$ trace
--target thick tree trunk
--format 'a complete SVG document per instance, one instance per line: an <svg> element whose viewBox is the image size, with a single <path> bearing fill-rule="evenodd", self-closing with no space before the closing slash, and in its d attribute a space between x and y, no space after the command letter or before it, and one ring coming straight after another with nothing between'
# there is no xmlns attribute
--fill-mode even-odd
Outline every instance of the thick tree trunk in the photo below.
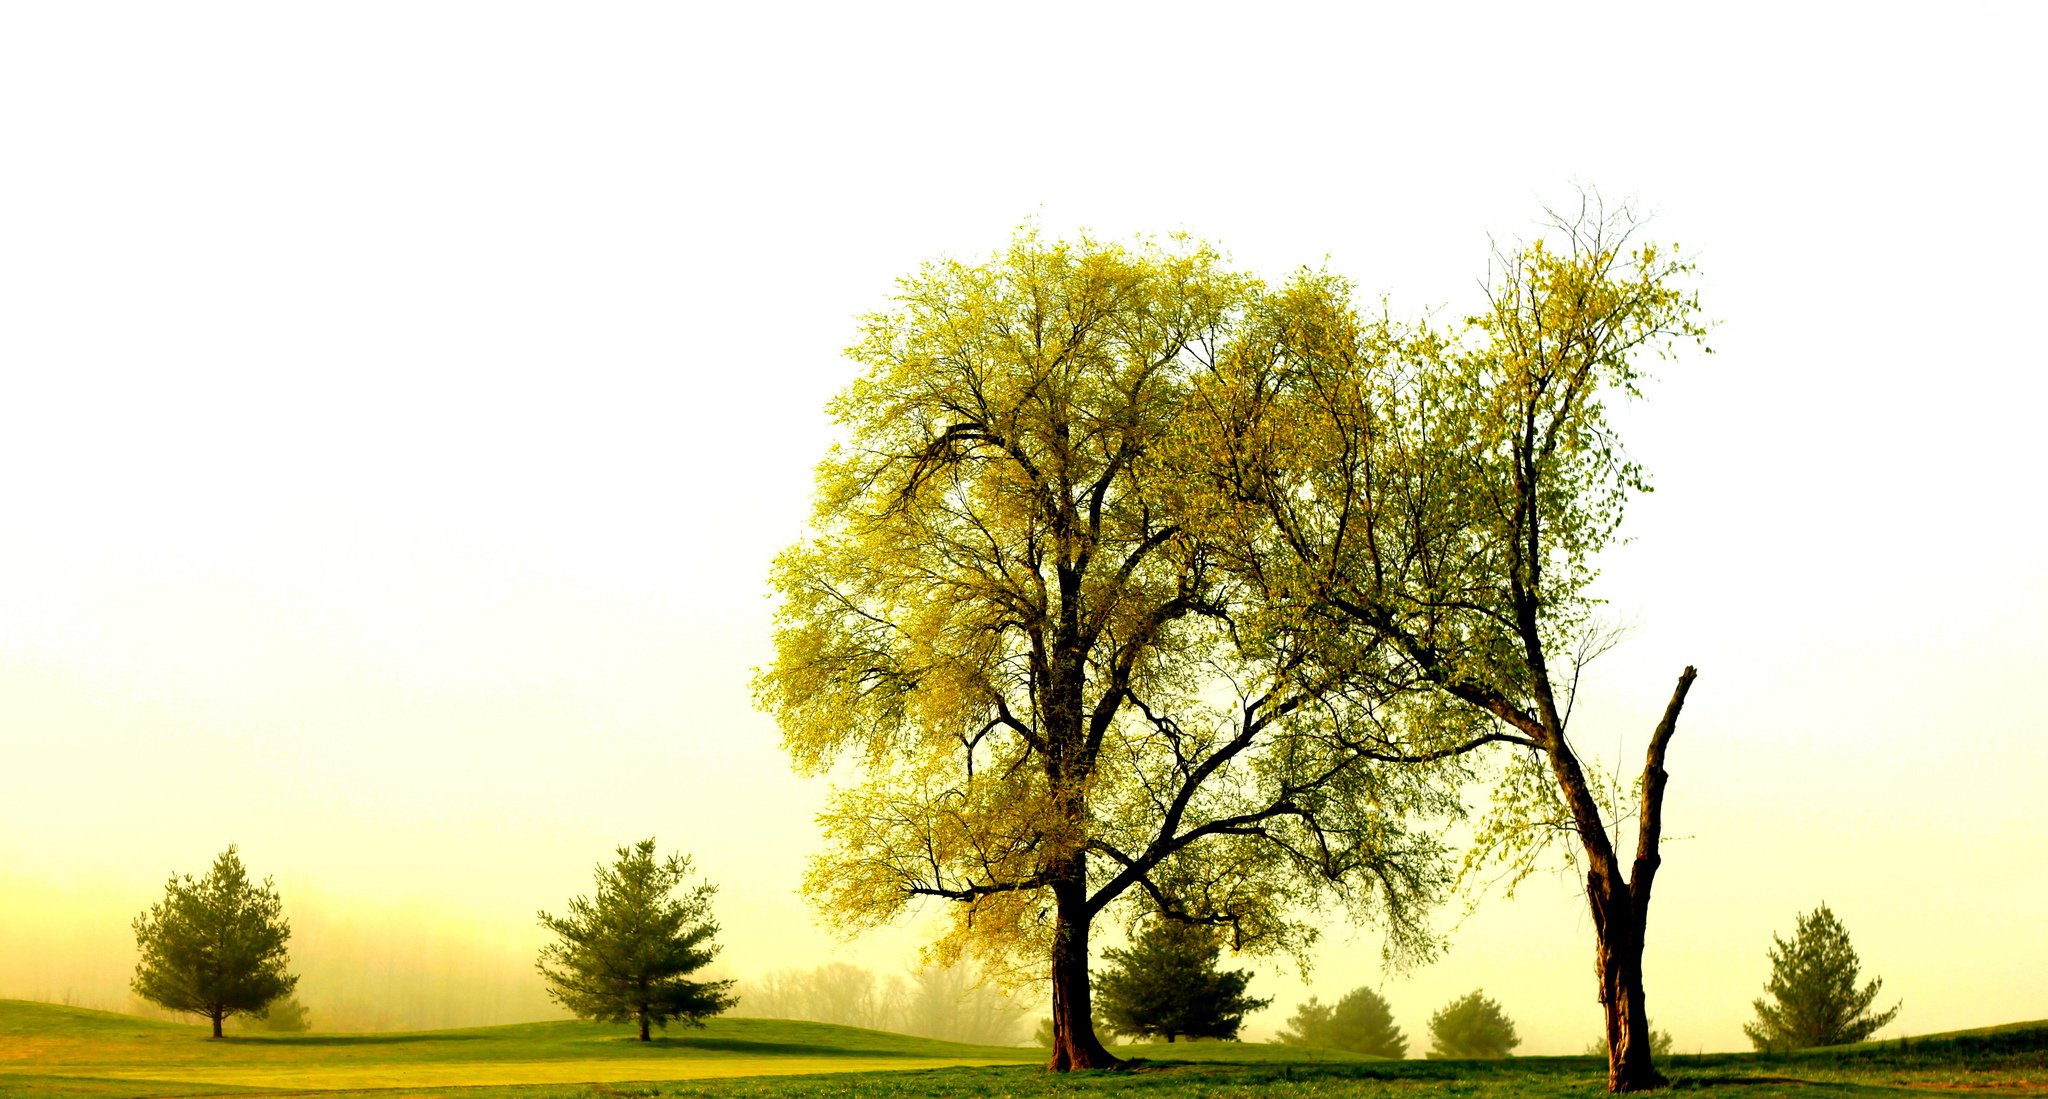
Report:
<svg viewBox="0 0 2048 1099"><path fill-rule="evenodd" d="M1108 1052L1093 1031L1088 963L1090 914L1086 906L1085 861L1078 853L1070 859L1067 877L1053 885L1057 920L1052 951L1052 1001L1053 1045L1048 1071L1118 1068L1123 1062Z"/></svg>
<svg viewBox="0 0 2048 1099"><path fill-rule="evenodd" d="M224 1013L217 1011L210 1013L212 1027L212 1037L218 1039L223 1037L223 1027Z"/></svg>
<svg viewBox="0 0 2048 1099"><path fill-rule="evenodd" d="M1609 1092L1630 1092L1661 1088L1669 1082L1652 1065L1650 1028L1647 1020L1642 965L1646 911L1635 903L1626 887L1609 888L1598 873L1589 876L1588 889L1597 934L1596 963L1609 1057Z"/></svg>
<svg viewBox="0 0 2048 1099"><path fill-rule="evenodd" d="M640 1041L645 1042L651 1041L650 1034L648 1012L643 1007L638 1014L639 1033L638 1037Z"/></svg>

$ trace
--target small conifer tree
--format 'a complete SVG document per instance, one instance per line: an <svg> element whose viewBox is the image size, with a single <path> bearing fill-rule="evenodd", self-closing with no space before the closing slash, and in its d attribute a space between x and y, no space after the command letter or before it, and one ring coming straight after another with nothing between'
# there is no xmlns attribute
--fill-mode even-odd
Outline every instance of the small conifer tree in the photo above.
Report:
<svg viewBox="0 0 2048 1099"><path fill-rule="evenodd" d="M1430 1059L1472 1059L1509 1057L1512 1049L1520 1044L1514 1025L1497 1003L1477 990L1452 1002L1432 1016L1429 1025L1433 1045L1427 1055Z"/></svg>
<svg viewBox="0 0 2048 1099"><path fill-rule="evenodd" d="M212 1037L220 1039L225 1018L262 1012L275 1001L290 994L299 978L286 972L290 928L281 911L281 902L270 881L251 883L234 845L227 847L203 878L171 875L164 899L132 922L141 956L130 987L143 999L170 1010L205 1015L212 1023Z"/></svg>
<svg viewBox="0 0 2048 1099"><path fill-rule="evenodd" d="M1333 1005L1322 1005L1314 996L1300 1006L1278 1037L1283 1044L1336 1049L1394 1059L1405 1058L1407 1039L1393 1021L1390 1004L1370 987L1359 987Z"/></svg>
<svg viewBox="0 0 2048 1099"><path fill-rule="evenodd" d="M690 872L690 860L679 854L658 862L653 838L618 850L615 864L597 867L595 901L578 896L569 902L568 916L558 918L541 911L540 922L561 939L542 948L537 967L549 986L549 996L579 1017L608 1022L637 1021L639 1040L650 1041L650 1025L664 1027L673 1019L695 1026L732 1005L731 980L697 981L687 977L710 962L717 952L709 903L717 888L705 883L675 895Z"/></svg>
<svg viewBox="0 0 2048 1099"><path fill-rule="evenodd" d="M1895 1018L1902 1004L1873 1015L1869 1010L1883 983L1875 977L1859 990L1857 986L1860 963L1844 927L1824 903L1811 913L1799 916L1794 937L1789 943L1773 935L1774 946L1769 952L1773 970L1766 988L1769 997L1753 1001L1758 1020L1743 1029L1759 1052L1846 1044L1863 1040Z"/></svg>
<svg viewBox="0 0 2048 1099"><path fill-rule="evenodd" d="M1251 975L1250 971L1218 971L1222 940L1216 928L1160 918L1153 921L1129 948L1105 951L1110 968L1095 975L1095 1003L1110 1030L1120 1035L1146 1037L1235 1039L1245 1015L1271 1002L1243 995Z"/></svg>

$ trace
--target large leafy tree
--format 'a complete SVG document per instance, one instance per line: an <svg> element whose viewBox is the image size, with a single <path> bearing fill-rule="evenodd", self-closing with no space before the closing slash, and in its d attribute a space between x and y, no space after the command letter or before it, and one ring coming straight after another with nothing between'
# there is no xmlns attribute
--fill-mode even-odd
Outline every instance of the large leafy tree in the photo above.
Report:
<svg viewBox="0 0 2048 1099"><path fill-rule="evenodd" d="M1313 996L1299 1006L1277 1038L1285 1045L1328 1048L1394 1059L1406 1058L1407 1038L1395 1024L1389 1003L1371 987L1358 987L1333 1004L1323 1004Z"/></svg>
<svg viewBox="0 0 2048 1099"><path fill-rule="evenodd" d="M579 896L570 900L566 917L539 913L540 923L560 939L541 948L537 968L548 984L549 996L579 1017L609 1022L637 1021L639 1040L650 1041L650 1024L664 1028L672 1019L700 1027L704 1017L722 1012L736 1000L728 993L732 980L698 981L688 976L706 966L718 951L713 939L718 929L709 909L716 887L706 882L684 890L691 862L680 854L657 860L655 839L650 838L630 847L618 847L614 864L597 866L595 900Z"/></svg>
<svg viewBox="0 0 2048 1099"><path fill-rule="evenodd" d="M1560 222L1553 237L1498 256L1487 306L1453 331L1362 316L1349 305L1350 286L1328 275L1305 274L1272 302L1263 339L1242 341L1198 400L1211 422L1200 438L1215 478L1204 485L1209 529L1229 532L1227 564L1287 607L1322 670L1458 731L1444 739L1468 748L1490 739L1512 747L1475 855L1500 857L1525 874L1545 845L1567 835L1586 874L1613 1091L1661 1086L1652 1061L1641 966L1646 916L1658 867L1668 746L1695 673L1686 667L1653 733L1635 795L1632 862L1608 822L1621 814L1566 733L1579 669L1606 644L1589 591L1598 551L1613 538L1630 494L1647 489L1644 473L1623 449L1608 408L1637 392L1645 360L1703 338L1695 296L1682 285L1692 269L1666 249L1631 241L1632 220L1594 210Z"/></svg>
<svg viewBox="0 0 2048 1099"><path fill-rule="evenodd" d="M1426 1057L1432 1059L1491 1059L1509 1057L1513 1049L1521 1043L1513 1024L1499 1004L1476 990L1442 1007L1430 1018L1429 1027L1432 1043Z"/></svg>
<svg viewBox="0 0 2048 1099"><path fill-rule="evenodd" d="M1245 995L1251 972L1219 969L1222 945L1221 933L1212 927L1155 918L1127 948L1105 951L1108 968L1095 976L1101 1016L1112 1031L1125 1036L1163 1037L1170 1043L1181 1037L1234 1040L1246 1015L1271 1002Z"/></svg>
<svg viewBox="0 0 2048 1099"><path fill-rule="evenodd" d="M1864 1040L1897 1017L1901 1004L1875 1014L1870 1010L1883 984L1879 977L1858 988L1860 962L1846 930L1825 903L1810 913L1799 915L1793 940L1788 942L1774 935L1769 955L1773 969L1766 988L1767 996L1754 1002L1757 1021L1744 1026L1745 1033L1759 1052L1846 1044Z"/></svg>
<svg viewBox="0 0 2048 1099"><path fill-rule="evenodd" d="M171 875L163 900L135 919L132 925L141 955L131 986L140 997L170 1010L204 1015L211 1021L213 1038L221 1038L224 1019L238 1015L257 1015L295 989L298 977L287 972L290 928L271 880L252 884L233 844L228 847L202 878Z"/></svg>
<svg viewBox="0 0 2048 1099"><path fill-rule="evenodd" d="M1237 949L1300 948L1311 932L1293 913L1322 888L1385 918L1396 952L1425 939L1415 912L1444 882L1434 843L1409 831L1410 818L1447 808L1443 788L1406 769L1380 768L1349 731L1372 706L1340 679L1307 675L1294 635L1264 627L1259 593L1216 561L1209 532L1183 521L1188 397L1262 307L1262 286L1228 270L1208 247L1048 242L1027 231L988 263L936 262L901 283L896 309L870 316L850 356L866 369L831 405L846 437L818 467L812 534L777 558L771 582L781 596L774 662L755 681L799 770L823 774L844 761L857 770L820 817L830 845L814 864L807 887L827 916L849 930L892 919L922 897L955 902L941 957L970 949L1000 971L1051 977L1054 1070L1114 1065L1090 1026L1089 929L1107 905L1132 900L1171 919L1226 928Z"/></svg>

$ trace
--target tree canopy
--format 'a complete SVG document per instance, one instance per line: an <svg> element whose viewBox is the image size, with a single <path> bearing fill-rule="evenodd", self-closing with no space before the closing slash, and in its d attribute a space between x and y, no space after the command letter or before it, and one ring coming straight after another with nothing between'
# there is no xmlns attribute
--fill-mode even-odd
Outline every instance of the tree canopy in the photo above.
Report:
<svg viewBox="0 0 2048 1099"><path fill-rule="evenodd" d="M1429 1059L1488 1059L1508 1057L1521 1042L1512 1023L1499 1004L1477 990L1446 1005L1431 1017L1429 1027L1432 1043L1427 1055Z"/></svg>
<svg viewBox="0 0 2048 1099"><path fill-rule="evenodd" d="M539 913L540 923L560 939L541 948L537 968L548 984L549 996L579 1017L608 1022L637 1021L639 1040L650 1041L650 1024L664 1028L673 1019L695 1026L732 1005L731 980L699 981L688 977L711 962L717 951L710 902L717 888L707 883L682 889L690 873L690 859L679 854L657 861L655 840L650 838L630 847L618 847L614 864L597 866L595 900L580 896L570 900L566 917Z"/></svg>
<svg viewBox="0 0 2048 1099"><path fill-rule="evenodd" d="M1097 914L1129 896L1156 913L1227 929L1233 947L1256 951L1302 949L1313 935L1300 910L1330 896L1382 919L1398 952L1427 940L1418 912L1447 883L1436 844L1413 823L1451 808L1447 789L1400 768L1375 767L1355 734L1372 702L1310 672L1301 634L1266 629L1257 582L1218 558L1219 530L1191 516L1186 493L1205 452L1189 442L1197 384L1246 339L1266 339L1266 290L1205 246L1047 242L1028 230L988 263L934 262L900 284L896 309L870 316L850 356L866 369L831 405L846 437L819 466L811 535L779 556L771 581L781 596L774 663L756 678L757 697L776 717L795 765L814 774L851 762L861 778L837 791L821 819L830 845L814 864L806 887L828 917L848 930L892 919L921 897L958 902L940 956L969 950L1014 976L1051 963L1056 1069L1113 1064L1089 1027L1088 933Z"/></svg>
<svg viewBox="0 0 2048 1099"><path fill-rule="evenodd" d="M141 955L131 985L137 995L168 1010L205 1015L212 1023L212 1037L221 1038L223 1021L232 1016L258 1014L293 991L299 978L286 972L290 929L272 882L251 883L234 845L229 846L201 879L172 874L166 886L164 899L136 918L132 925Z"/></svg>
<svg viewBox="0 0 2048 1099"><path fill-rule="evenodd" d="M1181 1037L1235 1040L1245 1015L1271 1002L1244 994L1251 976L1250 971L1218 969L1222 948L1221 933L1212 927L1154 918L1128 947L1104 952L1109 967L1095 976L1095 988L1102 1018L1117 1035L1164 1038L1170 1043Z"/></svg>
<svg viewBox="0 0 2048 1099"><path fill-rule="evenodd" d="M1300 1005L1278 1037L1279 1042L1293 1046L1328 1048L1400 1060L1406 1057L1407 1038L1394 1022L1390 1005L1379 993L1369 987L1361 987L1351 991L1334 1004L1323 1004L1313 996Z"/></svg>
<svg viewBox="0 0 2048 1099"><path fill-rule="evenodd" d="M1769 1051L1837 1045L1862 1041L1896 1018L1902 1004L1881 1012L1870 1011L1883 985L1879 977L1858 989L1860 962L1844 926L1824 903L1810 913L1799 915L1793 939L1789 942L1774 936L1769 955L1773 970L1766 987L1767 996L1753 1001L1757 1019L1743 1028L1757 1051Z"/></svg>

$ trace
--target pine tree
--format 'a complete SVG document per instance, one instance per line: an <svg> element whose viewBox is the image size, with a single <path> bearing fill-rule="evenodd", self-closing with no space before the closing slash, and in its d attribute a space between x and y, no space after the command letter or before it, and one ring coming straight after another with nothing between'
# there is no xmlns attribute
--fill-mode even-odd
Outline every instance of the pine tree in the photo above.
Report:
<svg viewBox="0 0 2048 1099"><path fill-rule="evenodd" d="M733 981L695 981L686 977L710 962L718 950L711 941L717 930L708 907L717 887L703 883L677 896L673 895L690 873L690 861L680 854L657 862L653 838L617 849L617 862L597 868L595 902L578 896L569 902L569 914L559 919L541 911L540 922L562 940L542 948L537 967L549 985L549 996L581 1018L612 1022L637 1020L640 1041L650 1041L649 1024L664 1027L673 1019L694 1026L736 1002L728 992Z"/></svg>
<svg viewBox="0 0 2048 1099"><path fill-rule="evenodd" d="M1471 1059L1508 1057L1512 1049L1521 1043L1512 1022L1497 1003L1475 991L1452 1002L1432 1016L1429 1025L1433 1045L1427 1055L1430 1059Z"/></svg>
<svg viewBox="0 0 2048 1099"><path fill-rule="evenodd" d="M1774 946L1769 952L1773 970L1766 989L1770 998L1753 1001L1758 1020L1743 1029L1759 1052L1846 1044L1863 1040L1896 1017L1901 1004L1874 1016L1868 1012L1883 983L1878 977L1858 991L1859 961L1845 929L1824 903L1813 912L1798 917L1796 933L1790 944L1774 935Z"/></svg>
<svg viewBox="0 0 2048 1099"><path fill-rule="evenodd" d="M1249 971L1218 971L1222 940L1216 928L1157 918L1129 948L1104 952L1112 967L1095 975L1095 1003L1110 1030L1123 1036L1164 1037L1171 1043L1181 1036L1235 1040L1245 1015L1271 1002L1243 995L1251 975Z"/></svg>
<svg viewBox="0 0 2048 1099"><path fill-rule="evenodd" d="M1393 1021L1390 1004L1370 987L1359 987L1333 1005L1322 1005L1313 997L1300 1006L1278 1038L1283 1044L1336 1049L1394 1059L1405 1058L1407 1039Z"/></svg>
<svg viewBox="0 0 2048 1099"><path fill-rule="evenodd" d="M236 1015L258 1013L293 990L299 978L286 972L290 926L281 914L281 903L269 879L252 885L233 845L228 846L203 878L171 875L164 899L132 922L141 956L131 986L140 997L170 1010L204 1015L211 1020L213 1038L221 1038L223 1020Z"/></svg>

